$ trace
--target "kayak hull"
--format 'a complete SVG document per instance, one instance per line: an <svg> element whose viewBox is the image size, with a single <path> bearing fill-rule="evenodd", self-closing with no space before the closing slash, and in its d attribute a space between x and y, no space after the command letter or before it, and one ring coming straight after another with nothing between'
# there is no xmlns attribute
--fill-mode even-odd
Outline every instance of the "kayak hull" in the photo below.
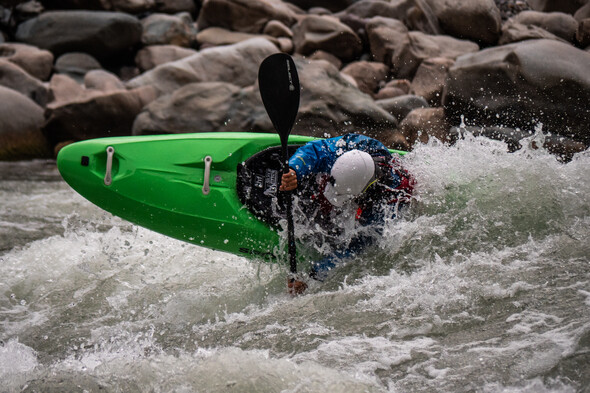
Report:
<svg viewBox="0 0 590 393"><path fill-rule="evenodd" d="M276 229L261 221L250 212L239 199L236 187L238 166L253 155L268 148L281 145L277 134L249 133L220 133L205 133L103 138L78 142L65 147L58 153L57 166L64 180L75 190L94 204L111 213L133 223L173 238L202 246L243 256L274 260L283 253L279 249L280 239ZM290 144L301 145L316 138L292 135L289 139Z"/></svg>

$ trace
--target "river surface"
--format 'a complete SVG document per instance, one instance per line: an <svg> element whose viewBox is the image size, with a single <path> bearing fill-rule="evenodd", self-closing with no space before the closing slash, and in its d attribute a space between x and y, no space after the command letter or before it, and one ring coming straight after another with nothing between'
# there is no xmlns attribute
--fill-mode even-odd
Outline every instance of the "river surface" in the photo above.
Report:
<svg viewBox="0 0 590 393"><path fill-rule="evenodd" d="M417 180L416 199L402 217L388 223L383 237L371 252L336 269L325 283L312 282L306 295L292 299L285 292L286 267L248 260L173 240L116 218L87 202L64 184L51 161L0 163L0 392L502 392L590 392L590 155L586 151L565 165L543 150L526 147L515 153L507 153L503 143L469 137L451 148L434 143L418 147L403 160Z"/></svg>

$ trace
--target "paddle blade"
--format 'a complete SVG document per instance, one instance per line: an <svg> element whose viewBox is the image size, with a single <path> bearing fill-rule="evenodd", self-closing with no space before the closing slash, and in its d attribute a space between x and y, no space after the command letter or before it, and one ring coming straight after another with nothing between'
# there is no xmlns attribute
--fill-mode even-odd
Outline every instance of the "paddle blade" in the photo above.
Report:
<svg viewBox="0 0 590 393"><path fill-rule="evenodd" d="M262 100L266 110L277 132L280 135L283 146L287 144L288 136L292 128L299 109L300 91L300 86L297 72L294 61L289 55L282 53L277 53L268 57L261 63L258 76L259 80L259 87Z"/></svg>

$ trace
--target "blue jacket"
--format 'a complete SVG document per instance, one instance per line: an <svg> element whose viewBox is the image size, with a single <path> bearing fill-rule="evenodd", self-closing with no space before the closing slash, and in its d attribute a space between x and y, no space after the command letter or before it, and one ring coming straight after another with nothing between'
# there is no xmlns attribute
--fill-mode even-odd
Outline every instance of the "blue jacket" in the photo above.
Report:
<svg viewBox="0 0 590 393"><path fill-rule="evenodd" d="M337 158L345 152L357 149L368 153L373 156L380 156L391 157L389 150L379 141L362 135L354 134L345 134L347 135L327 139L323 139L310 142L299 148L289 161L289 165L297 174L298 180L311 174L322 173L330 173L331 170Z"/></svg>

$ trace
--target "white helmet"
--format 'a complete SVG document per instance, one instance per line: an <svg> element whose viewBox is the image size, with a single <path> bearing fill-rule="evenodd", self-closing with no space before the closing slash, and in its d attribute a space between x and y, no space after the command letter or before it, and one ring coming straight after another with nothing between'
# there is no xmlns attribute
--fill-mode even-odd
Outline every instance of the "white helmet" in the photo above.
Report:
<svg viewBox="0 0 590 393"><path fill-rule="evenodd" d="M370 154L359 150L351 150L338 157L333 166L331 172L333 183L329 183L325 188L324 195L333 206L341 206L348 201L352 200L363 192L373 177L375 170L375 164Z"/></svg>

